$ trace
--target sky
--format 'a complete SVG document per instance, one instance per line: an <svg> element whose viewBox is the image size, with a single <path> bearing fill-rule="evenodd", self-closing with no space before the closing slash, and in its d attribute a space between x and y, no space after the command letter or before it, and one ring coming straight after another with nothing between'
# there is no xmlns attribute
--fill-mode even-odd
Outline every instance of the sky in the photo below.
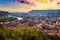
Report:
<svg viewBox="0 0 60 40"><path fill-rule="evenodd" d="M60 0L0 0L0 10L4 11L17 12L27 12L33 10L50 10L55 9L53 10L60 9Z"/></svg>

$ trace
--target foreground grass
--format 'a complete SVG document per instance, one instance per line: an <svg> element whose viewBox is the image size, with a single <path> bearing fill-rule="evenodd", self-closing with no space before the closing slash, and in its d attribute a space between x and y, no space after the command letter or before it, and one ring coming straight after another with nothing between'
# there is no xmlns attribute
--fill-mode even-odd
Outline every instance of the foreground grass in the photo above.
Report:
<svg viewBox="0 0 60 40"><path fill-rule="evenodd" d="M39 30L39 31L32 28L24 27L21 28L11 29L6 28L0 29L0 40L47 40L47 38L45 34L46 33L44 33Z"/></svg>
<svg viewBox="0 0 60 40"><path fill-rule="evenodd" d="M9 29L10 28L5 28L1 27L0 30L0 40L60 40L60 37L52 36L48 35L40 30L38 30L28 27L15 28Z"/></svg>

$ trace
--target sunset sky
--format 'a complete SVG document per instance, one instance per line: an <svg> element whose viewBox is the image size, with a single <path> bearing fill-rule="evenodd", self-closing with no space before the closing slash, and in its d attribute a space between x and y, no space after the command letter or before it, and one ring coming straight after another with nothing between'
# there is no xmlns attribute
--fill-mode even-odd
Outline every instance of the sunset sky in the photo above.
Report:
<svg viewBox="0 0 60 40"><path fill-rule="evenodd" d="M0 0L0 10L5 11L20 12L27 12L33 10L50 10L55 9L53 10L58 9L60 9L60 0Z"/></svg>

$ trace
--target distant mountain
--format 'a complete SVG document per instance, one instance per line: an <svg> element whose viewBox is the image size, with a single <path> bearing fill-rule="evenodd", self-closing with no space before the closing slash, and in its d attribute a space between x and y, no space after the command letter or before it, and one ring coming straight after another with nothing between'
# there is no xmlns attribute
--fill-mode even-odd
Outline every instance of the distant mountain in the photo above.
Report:
<svg viewBox="0 0 60 40"><path fill-rule="evenodd" d="M60 10L33 10L27 13L23 12L10 12L12 13L5 11L0 11L0 15L11 15L23 17L34 15L46 14L49 15L60 15Z"/></svg>
<svg viewBox="0 0 60 40"><path fill-rule="evenodd" d="M51 14L49 15L55 14L59 14L60 16L60 10L33 10L27 13L34 14L39 14L37 15L42 14L49 14L47 15Z"/></svg>
<svg viewBox="0 0 60 40"><path fill-rule="evenodd" d="M10 13L6 11L0 11L0 16L3 16L11 14Z"/></svg>
<svg viewBox="0 0 60 40"><path fill-rule="evenodd" d="M5 16L9 15L18 16L24 16L28 15L28 13L20 12L11 12L11 13L7 11L0 11L0 16Z"/></svg>
<svg viewBox="0 0 60 40"><path fill-rule="evenodd" d="M56 10L53 12L47 13L47 15L60 15L60 10Z"/></svg>

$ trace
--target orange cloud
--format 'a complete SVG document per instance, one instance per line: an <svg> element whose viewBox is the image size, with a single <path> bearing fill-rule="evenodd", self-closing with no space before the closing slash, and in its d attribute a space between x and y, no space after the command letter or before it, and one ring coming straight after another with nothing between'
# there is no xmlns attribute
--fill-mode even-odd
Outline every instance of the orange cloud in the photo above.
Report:
<svg viewBox="0 0 60 40"><path fill-rule="evenodd" d="M5 7L7 8L2 7L2 9L0 6L0 10L13 11L18 11L18 12L22 11L23 12L27 12L31 10L47 10L56 9L60 9L60 5L59 7L60 3L57 4L59 5L55 4L59 1L55 2L54 0L54 2L50 2L50 0L26 0L30 3L34 3L30 5L25 4L21 4L17 6L12 6L14 7L10 6L12 7Z"/></svg>

